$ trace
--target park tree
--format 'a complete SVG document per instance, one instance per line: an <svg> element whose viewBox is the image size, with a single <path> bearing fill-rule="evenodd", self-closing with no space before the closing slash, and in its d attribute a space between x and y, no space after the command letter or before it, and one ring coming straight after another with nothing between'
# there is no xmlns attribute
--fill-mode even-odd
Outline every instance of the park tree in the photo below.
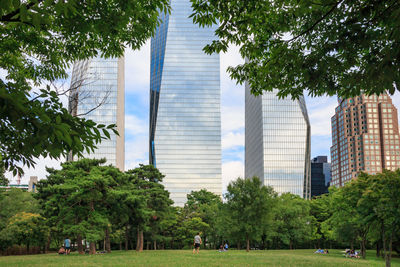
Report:
<svg viewBox="0 0 400 267"><path fill-rule="evenodd" d="M169 12L169 0L142 1L138 0L85 1L81 0L64 1L58 0L30 0L28 1L2 1L0 7L0 68L5 77L0 77L0 156L7 170L22 173L22 164L30 167L35 165L35 160L40 156L59 159L70 152L79 156L85 151L92 151L102 139L108 137L108 131L115 130L115 125L104 126L80 117L74 117L64 108L56 91L50 85L58 80L67 78L67 71L73 62L99 56L107 58L122 56L126 47L137 49L153 34L159 22L159 12Z"/></svg>
<svg viewBox="0 0 400 267"><path fill-rule="evenodd" d="M388 91L392 94L399 89L400 75L400 6L398 0L376 1L321 1L303 1L281 0L277 1L241 0L191 0L193 9L192 20L202 26L208 26L218 23L219 26L215 32L218 38L204 48L205 53L225 52L231 44L239 46L241 57L249 59L243 64L228 68L231 77L240 83L249 82L253 94L258 95L265 91L278 90L278 96L297 98L307 91L310 96L335 95L344 98L360 95L362 91L367 94L378 94Z"/></svg>
<svg viewBox="0 0 400 267"><path fill-rule="evenodd" d="M368 186L364 192L358 206L365 207L370 210L370 214L365 214L365 220L374 220L378 225L381 232L386 265L386 267L390 267L391 263L392 249L393 241L396 235L400 230L400 170L394 171L384 170L383 172L373 175L364 174L358 178L365 181Z"/></svg>
<svg viewBox="0 0 400 267"><path fill-rule="evenodd" d="M260 239L263 232L263 225L269 220L272 215L272 204L276 194L271 187L263 186L259 178L256 177L245 179L239 178L228 185L227 192L225 196L227 203L228 209L231 215L233 223L237 225L239 231L245 235L246 245L246 251L250 251L250 241Z"/></svg>
<svg viewBox="0 0 400 267"><path fill-rule="evenodd" d="M311 240L316 230L313 224L313 218L310 214L310 205L308 201L299 197L299 196L289 193L285 193L277 198L277 203L275 207L275 223L277 227L277 236L284 244L289 246L290 249L294 249L295 245L299 243Z"/></svg>
<svg viewBox="0 0 400 267"><path fill-rule="evenodd" d="M350 248L353 249L359 237L357 229L359 225L359 219L361 218L357 212L356 206L347 203L343 193L342 194L342 189L332 192L332 200L334 204L331 206L332 212L332 216L327 219L321 223L321 230L323 234L328 240L346 244L350 245ZM356 218L348 217L349 216L356 216Z"/></svg>
<svg viewBox="0 0 400 267"><path fill-rule="evenodd" d="M220 242L220 245L224 241L229 240L230 246L235 244L238 251L241 247L240 244L245 240L245 236L241 231L240 233L240 228L235 222L231 216L229 208L227 203L220 203L218 211L218 216L216 217L215 228L215 232L218 239L216 241Z"/></svg>
<svg viewBox="0 0 400 267"><path fill-rule="evenodd" d="M179 244L179 248L190 247L193 245L193 240L194 236L205 231L208 231L209 225L203 221L200 217L187 217L186 212L181 208L178 213L178 222L176 225L174 236L175 241Z"/></svg>
<svg viewBox="0 0 400 267"><path fill-rule="evenodd" d="M44 247L45 242L47 239L48 231L48 227L46 226L45 219L40 214L24 212L19 212L10 218L6 227L0 233L1 236L5 237L9 244L15 243L16 244L22 245L22 244L26 245L26 250L28 254L29 252L30 246L35 245Z"/></svg>
<svg viewBox="0 0 400 267"><path fill-rule="evenodd" d="M331 188L329 194L325 194L316 197L311 200L310 205L310 215L314 218L313 222L316 229L315 239L317 242L317 246L318 248L322 247L321 243L329 239L325 234L322 228L322 224L329 219L332 215L332 208L333 206L332 195L336 188L335 189Z"/></svg>
<svg viewBox="0 0 400 267"><path fill-rule="evenodd" d="M365 260L366 254L367 237L371 227L372 222L369 219L369 215L372 211L372 206L368 205L360 205L360 201L368 186L365 176L367 174L360 174L358 178L348 183L333 195L334 203L332 207L333 214L331 218L331 221L334 231L336 231L338 236L348 238L350 238L351 247L353 247L353 242L359 242L362 256Z"/></svg>
<svg viewBox="0 0 400 267"><path fill-rule="evenodd" d="M149 230L152 236L151 237L154 243L154 247L158 246L156 242L163 230L163 226L167 227L169 225L160 224L159 222L169 218L168 214L171 210L170 208L173 202L169 197L169 192L165 190L164 186L161 183L164 177L164 176L157 168L152 165L146 165L140 164L137 168L127 171L127 174L130 175L132 183L134 184L135 189L140 195L144 196L144 209L136 219L137 235L137 244L136 251L143 251L144 239L144 231Z"/></svg>
<svg viewBox="0 0 400 267"><path fill-rule="evenodd" d="M27 214L38 214L40 210L40 205L39 207L38 202L32 195L32 193L28 192L18 189L13 188L11 189L0 193L0 250L4 250L11 245L15 244L16 240L13 238L13 234L11 231L5 230L9 225L11 219L18 214L26 213Z"/></svg>
<svg viewBox="0 0 400 267"><path fill-rule="evenodd" d="M207 241L213 241L215 247L217 243L217 236L216 227L217 221L219 214L219 207L222 202L221 197L213 193L206 190L207 189L203 189L198 191L193 191L187 195L187 201L184 208L186 212L188 217L197 217L201 218L203 222L209 225L208 230L204 229L202 234L203 240L203 245L205 249Z"/></svg>
<svg viewBox="0 0 400 267"><path fill-rule="evenodd" d="M47 179L39 181L38 186L38 192L36 196L42 204L44 217L49 217L49 222L58 229L62 229L62 234L73 237L77 240L78 250L82 254L82 238L90 242L90 253L94 254L96 249L95 246L96 242L105 238L109 229L112 220L111 211L115 207L112 200L116 201L115 194L115 188L126 180L125 175L115 167L109 166L100 166L105 163L105 159L98 160L94 159L83 159L79 161L63 163L61 170L48 169L49 175Z"/></svg>

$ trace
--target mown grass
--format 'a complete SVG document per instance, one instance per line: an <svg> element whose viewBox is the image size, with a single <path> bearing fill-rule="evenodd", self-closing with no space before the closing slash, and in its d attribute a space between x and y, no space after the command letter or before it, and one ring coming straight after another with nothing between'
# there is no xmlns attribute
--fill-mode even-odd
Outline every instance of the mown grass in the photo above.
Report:
<svg viewBox="0 0 400 267"><path fill-rule="evenodd" d="M282 250L254 251L248 252L231 250L227 252L208 251L202 250L199 255L193 255L190 250L161 250L157 251L146 251L139 253L132 251L114 251L110 254L86 255L80 255L73 253L67 256L54 254L0 257L0 266L59 266L155 266L221 266L267 266L276 267L285 266L314 267L342 266L347 267L384 266L383 259L375 257L373 251L369 252L369 255L366 260L360 259L356 259L344 258L340 250L331 250L329 255L322 255L314 254L312 250ZM393 267L400 266L400 258L394 258L392 262Z"/></svg>

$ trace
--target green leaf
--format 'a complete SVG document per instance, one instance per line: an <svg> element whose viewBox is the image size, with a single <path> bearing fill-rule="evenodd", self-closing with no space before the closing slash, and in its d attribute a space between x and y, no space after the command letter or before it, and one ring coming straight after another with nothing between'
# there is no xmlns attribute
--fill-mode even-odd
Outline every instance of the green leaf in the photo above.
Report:
<svg viewBox="0 0 400 267"><path fill-rule="evenodd" d="M110 139L110 135L108 131L106 129L102 129L103 132L105 136L109 139Z"/></svg>
<svg viewBox="0 0 400 267"><path fill-rule="evenodd" d="M20 16L22 22L27 21L27 8L25 4L24 4L20 6Z"/></svg>

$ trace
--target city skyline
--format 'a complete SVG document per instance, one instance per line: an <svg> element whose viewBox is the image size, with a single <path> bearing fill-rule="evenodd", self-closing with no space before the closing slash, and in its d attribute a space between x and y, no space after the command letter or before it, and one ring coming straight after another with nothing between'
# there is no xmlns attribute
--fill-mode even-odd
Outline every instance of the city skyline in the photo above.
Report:
<svg viewBox="0 0 400 267"><path fill-rule="evenodd" d="M150 40L139 50L127 49L125 55L125 131L126 138L125 147L125 169L132 169L140 163L148 164L149 93L150 79ZM231 80L226 72L226 68L244 62L240 55L237 47L231 47L227 53L220 54L221 86L221 103L222 143L222 171L223 189L231 181L239 176L244 177L244 86L237 85ZM330 117L334 114L334 110L337 105L337 97L319 97L313 98L305 96L311 124L311 156L327 155L330 160L331 130ZM24 181L28 181L30 176L37 176L42 179L46 176L45 166L59 168L59 162L54 160L40 158L35 169L24 168L25 172ZM392 99L395 106L400 108L400 93L396 92Z"/></svg>

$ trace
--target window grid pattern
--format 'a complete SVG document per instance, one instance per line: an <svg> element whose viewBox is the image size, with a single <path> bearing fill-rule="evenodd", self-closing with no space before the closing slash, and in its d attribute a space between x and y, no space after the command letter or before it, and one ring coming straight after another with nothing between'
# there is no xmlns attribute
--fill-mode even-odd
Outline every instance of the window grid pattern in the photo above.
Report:
<svg viewBox="0 0 400 267"><path fill-rule="evenodd" d="M379 96L373 95L369 96L363 95L345 100L339 99L340 105L336 108L336 112L332 119L332 145L331 149L332 169L332 185L340 187L358 176L359 172L363 171L372 174L380 173L383 169L394 170L400 168L400 145L397 110L392 103L391 97L385 93Z"/></svg>
<svg viewBox="0 0 400 267"><path fill-rule="evenodd" d="M118 59L105 59L100 57L96 57L88 60L79 61L74 64L70 87L75 89L71 92L69 106L74 115L81 115L86 119L92 120L97 123L106 125L113 124L117 124L118 71ZM111 139L104 139L97 147L94 152L90 153L84 152L82 157L89 158L106 158L108 164L116 166L117 150L117 136L112 132L110 132Z"/></svg>
<svg viewBox="0 0 400 267"><path fill-rule="evenodd" d="M246 177L259 176L265 185L270 185L279 193L289 192L305 198L310 198L311 171L310 158L310 126L305 103L303 97L299 101L295 101L288 99L278 99L276 96L277 91L270 92L266 92L261 96L255 97L250 94L250 89L247 84L246 89L246 140L245 147L246 151L245 170Z"/></svg>
<svg viewBox="0 0 400 267"><path fill-rule="evenodd" d="M216 38L214 34L215 28L201 28L193 23L189 16L192 12L189 0L171 0L172 12L159 27L151 45L151 80L155 86L151 86L151 105L150 132L154 132L150 139L150 161L165 175L164 184L175 204L182 207L186 201L187 194L204 188L212 192L220 195L222 190L221 177L221 128L220 105L220 81L219 54L207 55L201 49ZM159 80L159 90L156 85Z"/></svg>

